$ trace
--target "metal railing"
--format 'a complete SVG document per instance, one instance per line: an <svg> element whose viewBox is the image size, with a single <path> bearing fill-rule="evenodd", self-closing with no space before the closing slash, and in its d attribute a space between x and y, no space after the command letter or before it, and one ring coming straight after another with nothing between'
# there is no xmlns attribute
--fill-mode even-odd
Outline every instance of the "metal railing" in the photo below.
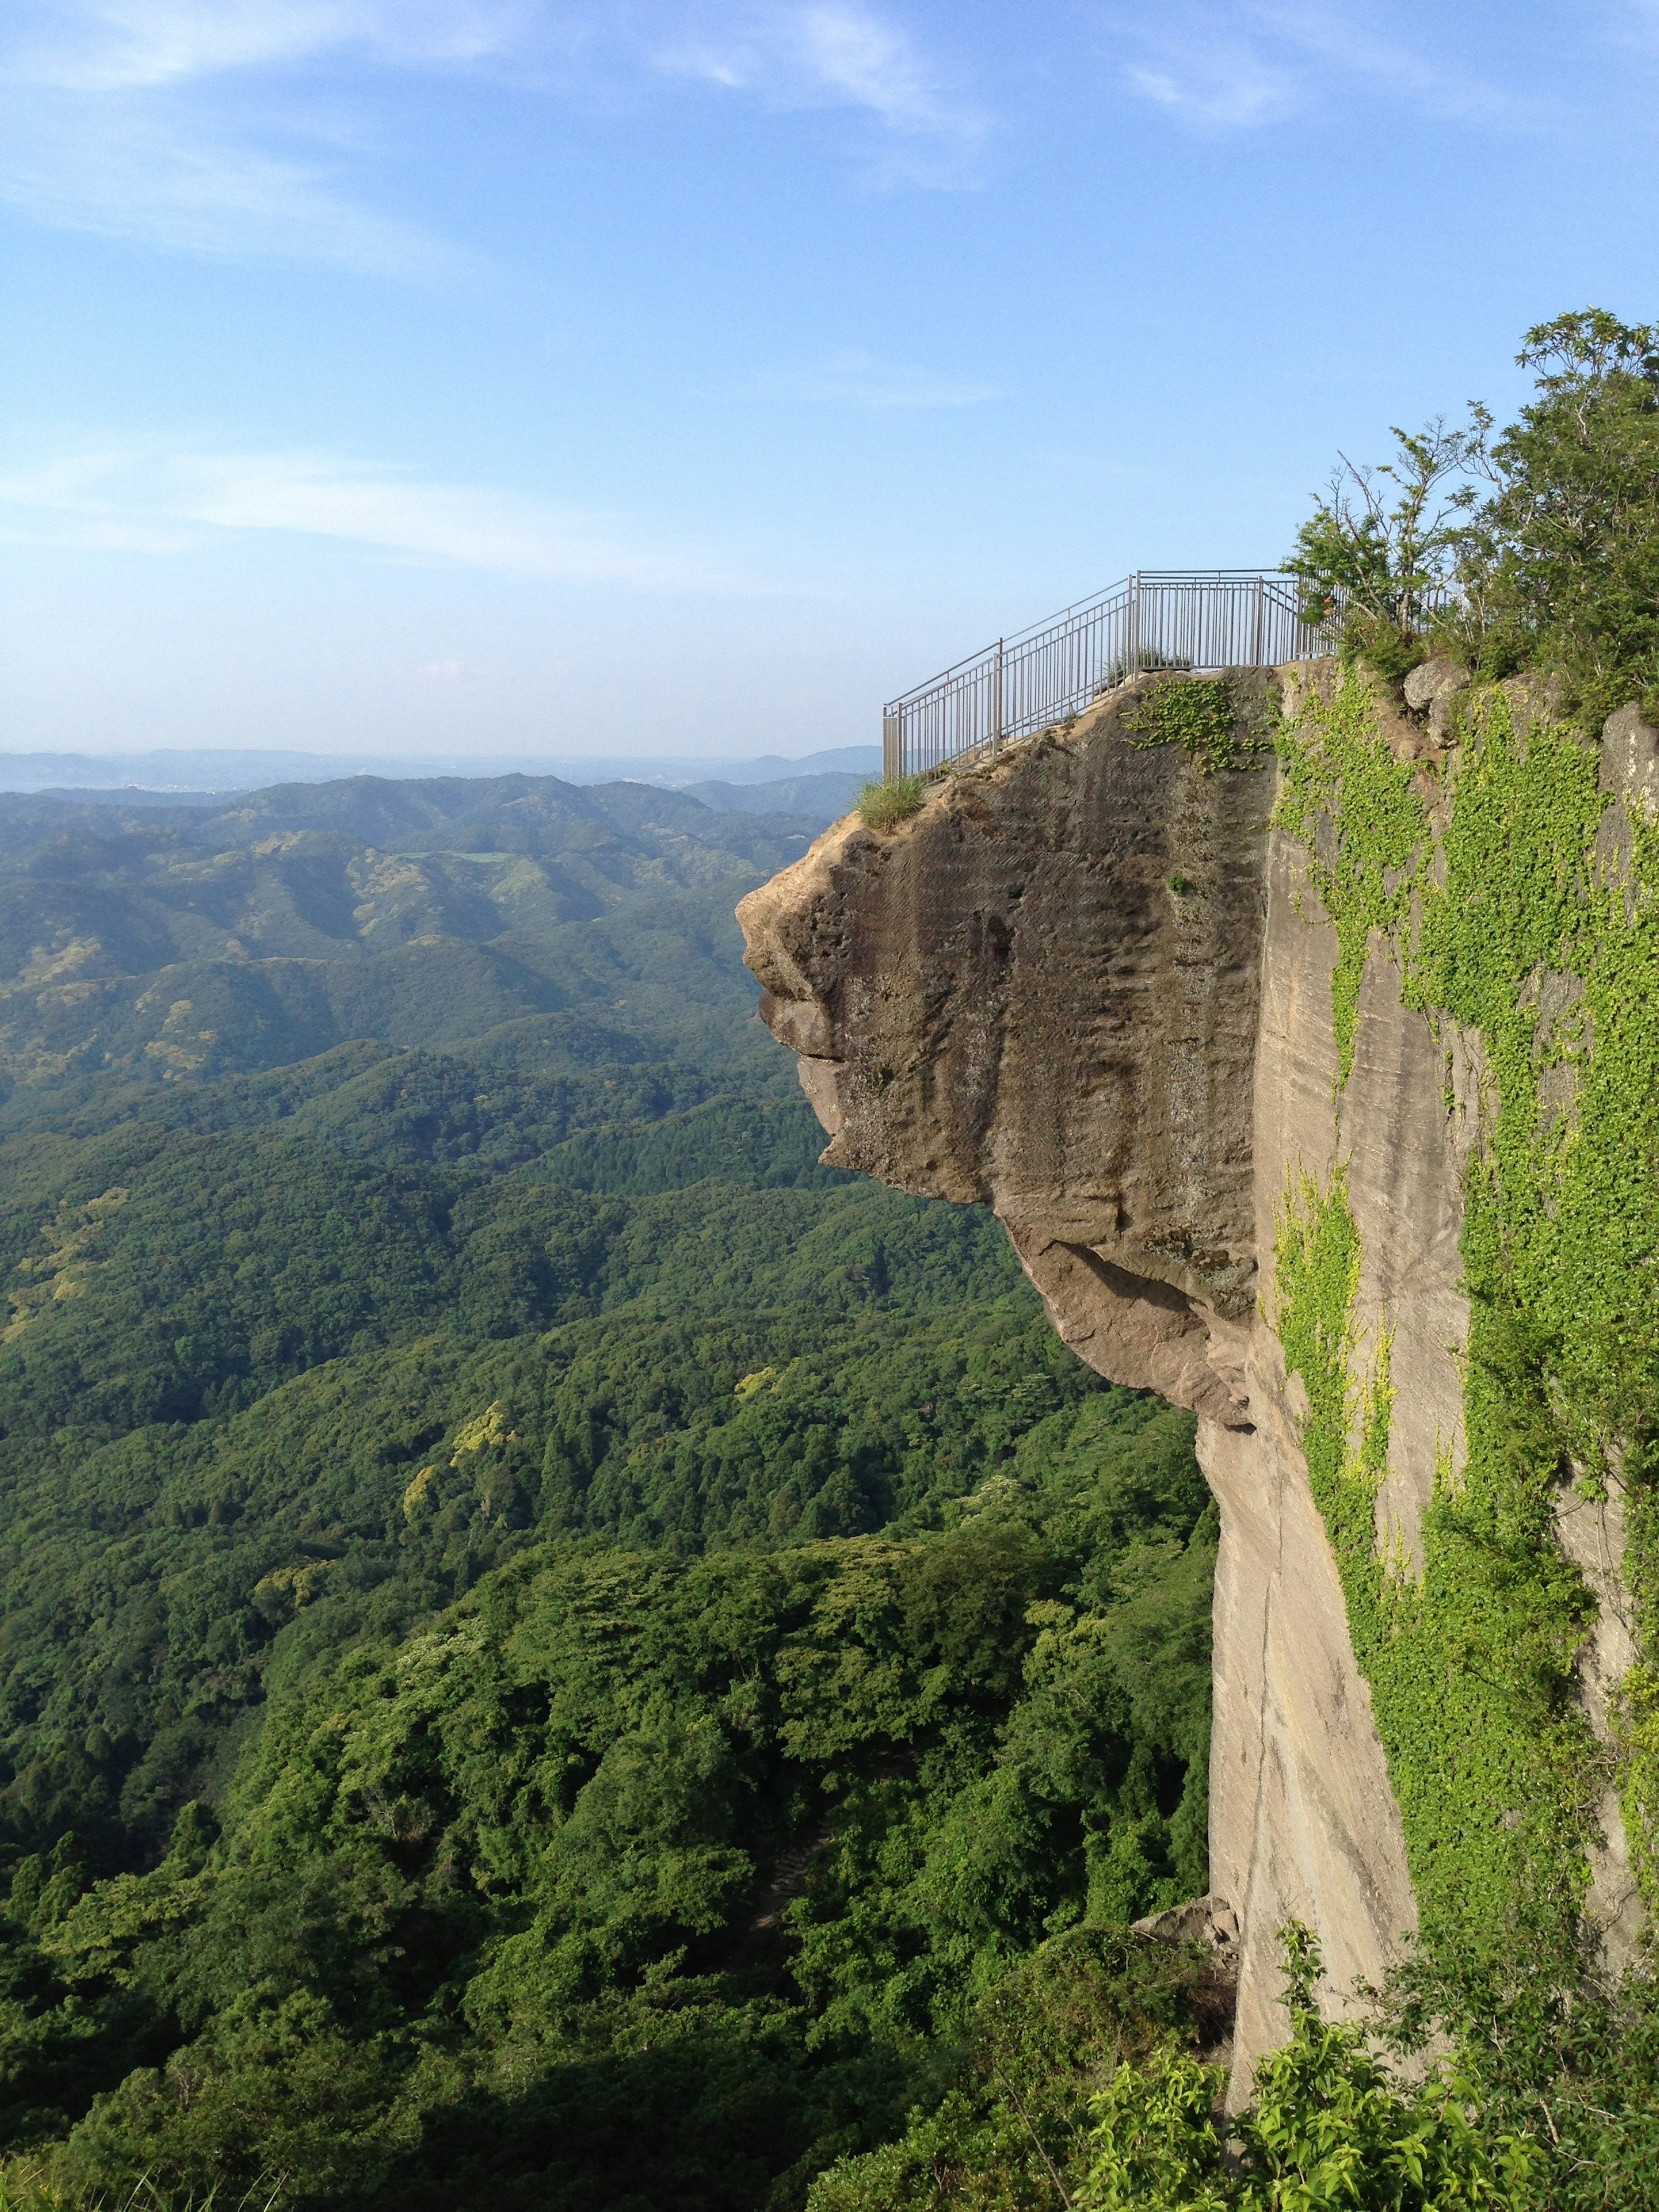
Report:
<svg viewBox="0 0 1659 2212"><path fill-rule="evenodd" d="M1133 674L1156 668L1194 671L1268 665L1333 652L1340 637L1340 613L1311 623L1302 617L1302 587L1295 579L1275 570L1139 571L1097 596L995 644L893 701L884 710L884 776L930 774L950 761L1049 726L1081 709Z"/></svg>

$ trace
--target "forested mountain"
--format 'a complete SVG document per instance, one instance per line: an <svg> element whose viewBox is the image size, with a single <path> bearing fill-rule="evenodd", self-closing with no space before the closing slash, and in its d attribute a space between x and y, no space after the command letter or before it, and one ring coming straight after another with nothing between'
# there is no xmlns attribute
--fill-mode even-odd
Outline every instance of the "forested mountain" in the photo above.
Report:
<svg viewBox="0 0 1659 2212"><path fill-rule="evenodd" d="M902 2134L912 2108L1006 2173L1010 2203L1045 2203L1107 2055L1207 2002L1181 1962L1125 1942L1126 1919L1204 1888L1212 1522L1184 1414L1101 1383L1053 1338L995 1224L827 1170L791 1068L757 1023L731 906L804 844L818 821L715 812L684 793L518 778L280 787L216 810L0 799L0 2076L12 2166L87 2203L145 2181L167 2203L256 2185L291 2206L763 2207L842 2203L835 2161Z"/></svg>
<svg viewBox="0 0 1659 2212"><path fill-rule="evenodd" d="M740 1024L749 1003L729 957L731 890L762 879L804 848L820 818L717 814L686 795L628 783L582 789L548 777L398 783L371 777L258 792L223 810L91 807L68 800L0 793L0 1073L15 1115L55 1123L69 1097L112 1099L112 1085L198 1081L292 1064L349 1038L447 1046L538 1017L543 1030L495 1043L542 1070L700 1043L710 1017Z"/></svg>

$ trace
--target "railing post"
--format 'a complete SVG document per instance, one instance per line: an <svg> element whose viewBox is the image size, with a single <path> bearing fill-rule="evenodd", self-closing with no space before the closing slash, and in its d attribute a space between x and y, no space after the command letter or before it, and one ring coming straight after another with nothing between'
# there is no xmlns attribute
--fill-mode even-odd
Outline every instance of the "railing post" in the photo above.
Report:
<svg viewBox="0 0 1659 2212"><path fill-rule="evenodd" d="M1265 580L1258 574L1255 583L1255 613L1252 652L1252 666L1262 666L1262 635L1263 630Z"/></svg>
<svg viewBox="0 0 1659 2212"><path fill-rule="evenodd" d="M1127 580L1127 604L1126 624L1125 677L1139 674L1140 666L1139 606L1139 572L1133 572Z"/></svg>
<svg viewBox="0 0 1659 2212"><path fill-rule="evenodd" d="M902 708L896 712L885 712L883 720L883 775L885 781L895 781L902 774L901 752Z"/></svg>
<svg viewBox="0 0 1659 2212"><path fill-rule="evenodd" d="M999 752L1002 738L1004 714L1003 695L1004 641L1000 637L996 644L993 680L991 750L994 757Z"/></svg>

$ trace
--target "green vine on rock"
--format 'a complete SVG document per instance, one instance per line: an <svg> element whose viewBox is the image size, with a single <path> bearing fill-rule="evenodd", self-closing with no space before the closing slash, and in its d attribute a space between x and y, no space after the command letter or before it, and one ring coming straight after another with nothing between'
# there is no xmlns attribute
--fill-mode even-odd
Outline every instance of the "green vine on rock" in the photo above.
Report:
<svg viewBox="0 0 1659 2212"><path fill-rule="evenodd" d="M1584 1586L1549 1539L1549 1504L1510 1462L1471 1458L1460 1479L1443 1459L1422 1523L1420 1565L1408 1571L1398 1534L1376 1530L1376 1500L1387 1472L1393 1393L1388 1337L1382 1337L1368 1375L1354 1382L1360 1243L1340 1169L1323 1192L1304 1178L1288 1194L1279 1216L1276 1255L1277 1328L1289 1373L1299 1376L1309 1397L1302 1437L1312 1490L1336 1559L1356 1662L1370 1685L1425 1936L1508 1941L1516 1926L1542 1915L1568 1927L1581 1906L1585 1879L1583 1808L1595 1747L1571 1698L1573 1657L1584 1627Z"/></svg>
<svg viewBox="0 0 1659 2212"><path fill-rule="evenodd" d="M1125 715L1123 727L1134 733L1129 742L1140 750L1178 743L1190 754L1200 775L1252 769L1261 766L1273 749L1270 744L1250 734L1242 723L1229 682L1224 678L1203 678L1182 675L1160 678Z"/></svg>
<svg viewBox="0 0 1659 2212"><path fill-rule="evenodd" d="M1625 1685L1620 1767L1627 1839L1650 1907L1659 1908L1659 1715L1652 1692L1659 1643L1659 833L1635 808L1626 860L1613 867L1596 857L1608 799L1598 788L1598 753L1577 727L1538 713L1522 728L1510 695L1494 686L1476 701L1443 848L1444 882L1426 898L1411 1000L1479 1031L1493 1103L1466 1182L1465 1267L1471 1313L1466 1422L1470 1460L1527 1469L1540 1540L1549 1542L1548 1510L1564 1479L1593 1498L1613 1490L1623 1504L1639 1662Z"/></svg>
<svg viewBox="0 0 1659 2212"><path fill-rule="evenodd" d="M1361 671L1346 668L1329 700L1311 690L1279 736L1282 783L1273 823L1294 835L1308 850L1310 883L1337 935L1338 954L1333 981L1333 1012L1341 1088L1352 1073L1360 985L1373 934L1383 936L1403 967L1414 896L1420 893L1430 849L1429 824L1412 763L1395 760L1381 732L1376 695Z"/></svg>
<svg viewBox="0 0 1659 2212"><path fill-rule="evenodd" d="M1461 1469L1443 1455L1423 1513L1419 1573L1392 1572L1366 1509L1378 1470L1376 1382L1354 1382L1359 1242L1344 1178L1289 1191L1279 1224L1276 1324L1287 1364L1309 1393L1303 1437L1311 1484L1337 1559L1357 1662L1366 1676L1402 1820L1425 1938L1504 1945L1518 1934L1569 1944L1585 1894L1600 1794L1616 1764L1632 1862L1651 1909L1659 1902L1659 830L1637 814L1611 836L1595 748L1525 684L1486 687L1472 697L1449 780L1450 807L1437 844L1407 767L1391 761L1363 678L1350 675L1330 698L1307 701L1285 736L1279 822L1309 843L1311 882L1339 936L1334 1007L1345 1077L1352 1060L1364 959L1386 951L1399 969L1401 995L1475 1073L1462 1107L1476 1121L1464 1179L1463 1283L1469 1302ZM1560 1546L1556 1519L1567 1489L1623 1498L1638 1661L1623 1685L1621 1735L1611 1748L1593 1737L1576 1692L1575 1660L1595 1609L1589 1590Z"/></svg>

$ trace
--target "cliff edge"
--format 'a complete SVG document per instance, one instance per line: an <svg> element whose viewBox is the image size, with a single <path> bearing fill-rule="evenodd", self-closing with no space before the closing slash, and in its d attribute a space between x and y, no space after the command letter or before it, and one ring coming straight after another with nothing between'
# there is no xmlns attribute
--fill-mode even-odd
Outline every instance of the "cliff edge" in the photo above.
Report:
<svg viewBox="0 0 1659 2212"><path fill-rule="evenodd" d="M1623 1574L1625 1430L1591 1411L1515 1474L1490 1391L1489 1316L1526 1295L1506 1215L1490 1279L1467 1261L1472 1191L1480 1228L1556 1172L1565 1138L1587 1130L1595 960L1647 912L1641 876L1659 739L1628 714L1595 752L1523 684L1464 697L1455 675L1418 676L1415 707L1317 662L1202 683L1229 728L1219 747L1160 738L1159 701L1200 679L1139 677L1075 721L957 769L890 833L845 820L738 909L767 1022L800 1057L801 1082L831 1139L823 1158L912 1191L994 1208L1060 1335L1101 1374L1191 1407L1222 1525L1216 1596L1210 1881L1240 1921L1237 2096L1256 2056L1282 2038L1277 1930L1296 1917L1320 1937L1334 2005L1384 1972L1417 1924L1457 1910L1499 1925L1552 1864L1616 1956L1627 1952L1642 1911L1625 1832L1643 1781L1620 1715L1639 1643ZM1515 808L1549 764L1587 802L1578 816L1530 822L1533 841L1565 838L1595 945L1510 946L1505 990L1534 1067L1523 1115L1501 993L1476 1001L1450 939L1481 903L1480 840L1506 840L1494 877L1516 864ZM1548 1650L1535 1711L1491 1674L1521 1628ZM1512 1532L1521 1512L1534 1576L1500 1584L1482 1517ZM1563 1423L1562 1363L1544 1348L1532 1381Z"/></svg>

